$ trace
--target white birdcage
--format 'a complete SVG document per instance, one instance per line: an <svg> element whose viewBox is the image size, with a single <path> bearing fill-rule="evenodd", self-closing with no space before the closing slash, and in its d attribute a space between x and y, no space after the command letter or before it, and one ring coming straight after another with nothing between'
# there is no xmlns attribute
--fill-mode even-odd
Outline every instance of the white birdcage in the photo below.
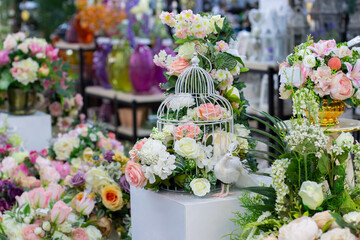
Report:
<svg viewBox="0 0 360 240"><path fill-rule="evenodd" d="M177 135L176 130L180 127L185 128L190 125L196 125L202 130L197 139L206 145L212 145L214 148L213 157L218 159L226 153L231 142L231 135L228 133L233 133L233 111L230 102L219 94L215 89L213 80L208 72L199 66L200 61L196 52L191 61L191 66L186 69L179 77L176 83L175 89L175 93L166 98L159 107L157 114L157 126L160 131L169 126L174 131L173 135L175 139Z"/></svg>

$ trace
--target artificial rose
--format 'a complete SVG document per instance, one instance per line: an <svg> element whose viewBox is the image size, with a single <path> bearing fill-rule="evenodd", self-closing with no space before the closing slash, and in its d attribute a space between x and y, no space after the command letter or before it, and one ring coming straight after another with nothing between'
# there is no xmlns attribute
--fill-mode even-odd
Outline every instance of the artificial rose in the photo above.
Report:
<svg viewBox="0 0 360 240"><path fill-rule="evenodd" d="M127 182L126 177L124 174L122 177L121 175L120 181L119 183L121 188L127 193L129 194L130 192L130 185L128 181Z"/></svg>
<svg viewBox="0 0 360 240"><path fill-rule="evenodd" d="M9 55L10 51L4 50L0 50L0 66L4 66L8 64L10 61L10 59L8 55Z"/></svg>
<svg viewBox="0 0 360 240"><path fill-rule="evenodd" d="M61 176L55 168L51 166L47 166L47 167L40 169L39 174L40 172L40 178L41 182L46 184L49 183L53 182L56 183L60 181L61 177Z"/></svg>
<svg viewBox="0 0 360 240"><path fill-rule="evenodd" d="M70 213L72 212L72 208L68 206L62 201L57 201L59 202L56 202L51 210L50 214L50 218L51 222L58 224L60 224L64 222L67 218Z"/></svg>
<svg viewBox="0 0 360 240"><path fill-rule="evenodd" d="M36 234L35 233L35 229L39 227L39 225L37 224L32 224L28 225L25 225L22 230L22 235L24 240L34 240L41 239L41 237Z"/></svg>
<svg viewBox="0 0 360 240"><path fill-rule="evenodd" d="M322 229L328 222L333 221L329 228L330 229L336 228L339 227L338 225L332 216L331 217L330 211L325 211L317 213L311 218L316 221L316 223L319 229Z"/></svg>
<svg viewBox="0 0 360 240"><path fill-rule="evenodd" d="M180 45L178 53L180 57L185 59L187 60L191 60L195 51L195 43L193 42L187 42L181 45Z"/></svg>
<svg viewBox="0 0 360 240"><path fill-rule="evenodd" d="M50 114L54 117L58 117L62 115L63 113L63 111L62 106L60 102L59 102L56 101L51 104L50 104L49 108Z"/></svg>
<svg viewBox="0 0 360 240"><path fill-rule="evenodd" d="M79 187L85 184L85 174L82 172L77 172L72 178L71 176L70 182L71 186L75 187Z"/></svg>
<svg viewBox="0 0 360 240"><path fill-rule="evenodd" d="M116 211L120 210L123 206L123 204L122 193L120 189L117 185L108 185L104 187L101 192L102 203L103 203L105 207L111 211Z"/></svg>
<svg viewBox="0 0 360 240"><path fill-rule="evenodd" d="M351 80L342 72L338 72L332 79L330 89L330 95L333 99L340 100L344 100L350 98L354 93L354 89L352 85Z"/></svg>
<svg viewBox="0 0 360 240"><path fill-rule="evenodd" d="M191 94L185 93L184 94L176 95L169 103L169 108L175 111L178 111L185 107L189 108L195 104L195 101Z"/></svg>
<svg viewBox="0 0 360 240"><path fill-rule="evenodd" d="M305 67L312 68L316 65L316 61L315 56L310 54L311 55L306 55L303 60L303 63Z"/></svg>
<svg viewBox="0 0 360 240"><path fill-rule="evenodd" d="M279 229L279 234L278 239L281 240L312 240L317 239L321 232L321 230L319 230L317 225L315 221L311 218L306 216L304 216L294 220L288 224L283 226Z"/></svg>
<svg viewBox="0 0 360 240"><path fill-rule="evenodd" d="M108 172L104 171L103 169L97 168L93 167L95 168L92 168L88 171L87 172L85 176L86 186L87 187L91 188L95 191L99 193L100 193L101 188L104 186L109 185L114 183L114 180L109 176Z"/></svg>
<svg viewBox="0 0 360 240"><path fill-rule="evenodd" d="M195 139L189 138L190 137L185 137L175 142L174 148L175 152L181 156L192 159L196 159L200 154L200 148Z"/></svg>
<svg viewBox="0 0 360 240"><path fill-rule="evenodd" d="M108 217L105 216L99 219L98 219L96 215L92 215L89 220L94 220L96 221L95 224L97 227L101 232L103 236L109 236L111 234L112 228L112 219Z"/></svg>
<svg viewBox="0 0 360 240"><path fill-rule="evenodd" d="M82 192L78 194L73 198L73 204L76 211L83 215L88 215L91 213L95 206L95 201L89 197L88 196L84 196L84 193Z"/></svg>
<svg viewBox="0 0 360 240"><path fill-rule="evenodd" d="M71 153L74 149L79 147L80 142L79 138L78 138L74 136L71 136L67 137L63 137L59 139L58 140L54 145L53 148L55 152L56 156L57 159L63 161L69 159Z"/></svg>
<svg viewBox="0 0 360 240"><path fill-rule="evenodd" d="M200 197L204 196L208 193L210 192L210 182L205 178L194 178L190 183L190 185L191 189L196 196L200 196Z"/></svg>
<svg viewBox="0 0 360 240"><path fill-rule="evenodd" d="M225 112L225 111L221 106L212 104L213 103L209 103L205 104L201 104L197 109L197 117L201 119L201 120L208 121L218 120L222 118Z"/></svg>
<svg viewBox="0 0 360 240"><path fill-rule="evenodd" d="M321 235L321 236L320 240L356 240L359 238L357 238L352 234L348 228L343 229L339 228L335 228Z"/></svg>
<svg viewBox="0 0 360 240"><path fill-rule="evenodd" d="M39 64L35 61L30 58L27 58L27 59L15 62L12 63L12 67L10 70L13 77L18 81L24 85L27 85L34 82L39 79L38 78L37 73L39 69Z"/></svg>
<svg viewBox="0 0 360 240"><path fill-rule="evenodd" d="M311 209L314 210L321 205L324 199L322 189L322 185L315 182L310 181L306 181L304 182L303 182L300 189L299 194L302 199L303 203L304 204Z"/></svg>
<svg viewBox="0 0 360 240"><path fill-rule="evenodd" d="M129 183L131 185L138 188L144 187L147 183L147 179L146 179L142 170L142 166L140 164L136 163L133 161L128 161L125 169L125 173L126 179Z"/></svg>
<svg viewBox="0 0 360 240"><path fill-rule="evenodd" d="M89 240L98 240L102 238L101 232L94 226L90 225L91 226L86 227L86 231L89 237Z"/></svg>
<svg viewBox="0 0 360 240"><path fill-rule="evenodd" d="M235 124L234 127L234 132L237 137L240 137L245 138L249 136L251 132L246 128L248 127L246 127L242 124Z"/></svg>
<svg viewBox="0 0 360 240"><path fill-rule="evenodd" d="M178 141L179 140L182 138L186 137L198 139L200 134L201 134L201 129L196 125L192 123L186 123L183 125L181 125L177 127L175 127L175 137Z"/></svg>
<svg viewBox="0 0 360 240"><path fill-rule="evenodd" d="M348 223L355 223L357 225L360 221L360 212L352 212L345 214L343 217L344 221Z"/></svg>
<svg viewBox="0 0 360 240"><path fill-rule="evenodd" d="M139 151L140 151L145 143L146 143L147 139L143 139L139 141L134 145L134 146L130 152L130 156L131 160L136 161L138 160L138 156L137 156Z"/></svg>
<svg viewBox="0 0 360 240"><path fill-rule="evenodd" d="M89 240L89 237L85 229L83 228L76 228L72 233L72 240Z"/></svg>
<svg viewBox="0 0 360 240"><path fill-rule="evenodd" d="M179 57L179 58L173 61L170 65L168 70L169 70L168 74L171 75L179 76L184 70L190 66L190 64L186 59Z"/></svg>

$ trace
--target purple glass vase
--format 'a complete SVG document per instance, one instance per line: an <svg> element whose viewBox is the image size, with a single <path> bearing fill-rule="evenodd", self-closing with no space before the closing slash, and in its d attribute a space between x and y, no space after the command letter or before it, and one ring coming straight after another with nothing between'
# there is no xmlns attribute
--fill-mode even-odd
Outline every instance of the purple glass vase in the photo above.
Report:
<svg viewBox="0 0 360 240"><path fill-rule="evenodd" d="M160 84L163 84L167 82L167 80L163 73L164 72L168 71L167 70L166 68L162 68L158 66L155 66L154 80L154 84L160 88L161 90ZM170 39L165 39L160 42L160 46L154 49L154 55L159 53L161 50L165 50L165 52L169 55L175 56L176 55L170 46L172 45L172 40ZM166 90L161 89L164 91Z"/></svg>
<svg viewBox="0 0 360 240"><path fill-rule="evenodd" d="M100 38L96 41L98 42L98 46L96 50L93 55L93 65L94 79L96 84L108 89L112 87L109 83L107 74L106 70L107 64L107 59L108 55L112 50L112 46L109 39L101 38Z"/></svg>
<svg viewBox="0 0 360 240"><path fill-rule="evenodd" d="M147 45L151 43L149 39L140 38L136 40L137 45L130 59L130 63L129 70L131 82L135 91L141 93L149 91L153 85L153 78L154 70L153 55L151 49Z"/></svg>

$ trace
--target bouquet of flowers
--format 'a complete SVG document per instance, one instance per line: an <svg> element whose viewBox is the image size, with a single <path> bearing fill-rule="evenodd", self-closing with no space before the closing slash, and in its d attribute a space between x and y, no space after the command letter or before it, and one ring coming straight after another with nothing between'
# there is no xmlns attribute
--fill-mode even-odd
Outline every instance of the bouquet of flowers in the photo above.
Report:
<svg viewBox="0 0 360 240"><path fill-rule="evenodd" d="M9 34L6 38L3 44L3 50L0 51L0 72L1 76L0 81L0 91L6 91L10 88L20 88L26 91L33 89L39 92L45 89L55 89L58 93L66 96L67 94L66 90L69 83L66 77L66 73L69 68L68 64L63 64L58 55L59 50L53 48L53 46L47 43L45 39L37 38L26 38L25 34L21 32L13 34Z"/></svg>
<svg viewBox="0 0 360 240"><path fill-rule="evenodd" d="M234 147L233 154L241 156L244 159L249 147L248 141L246 139L249 133L246 128L242 125L237 124L235 134L223 132L215 132L210 134L204 135L204 126L189 123L177 126L168 125L161 131L155 128L149 138L142 139L136 143L130 152L131 161L128 162L125 171L125 175L128 182L135 187L143 187L147 189L159 189L159 187L175 189L183 189L198 196L204 196L216 187L217 179L214 175L214 168L220 156L221 149L226 142ZM217 117L221 118L221 116L224 112L219 111Z"/></svg>
<svg viewBox="0 0 360 240"><path fill-rule="evenodd" d="M70 199L66 197L65 189L61 186L57 184L49 184L46 188L42 187L35 188L16 197L17 202L17 206L12 209L12 211L7 211L2 215L0 223L1 234L2 238L15 239L13 240L32 239L79 239L100 240L102 237L100 230L93 226L91 221L87 215L93 209L94 205L87 197L84 201L80 201L71 207L69 203Z"/></svg>
<svg viewBox="0 0 360 240"><path fill-rule="evenodd" d="M319 126L311 124L305 119L294 119L289 128L281 121L269 116L268 120L273 124L265 123L275 132L273 138L279 145L274 147L275 153L269 153L276 159L271 168L272 185L268 187L251 187L246 189L259 195L254 196L244 195L240 201L247 211L237 213L237 217L234 221L239 225L240 233L235 232L230 235L239 239L294 239L340 239L334 236L349 236L341 239L353 239L359 235L360 226L358 221L360 202L358 197L360 187L359 170L360 144L354 142L353 136L349 133L342 133L331 143L329 138ZM353 179L349 178L351 169L347 169L350 153L354 154L355 172L355 184Z"/></svg>
<svg viewBox="0 0 360 240"><path fill-rule="evenodd" d="M342 102L349 106L354 107L360 105L360 94L359 90L360 84L360 49L355 47L350 49L347 42L337 44L334 40L324 40L314 43L309 36L309 41L295 47L295 51L287 57L286 62L283 62L280 66L281 83L280 88L280 95L282 99L292 98L294 102L294 106L293 111L294 115L301 114L299 115L307 116L306 110L309 110L315 117L321 106L327 106L334 102Z"/></svg>
<svg viewBox="0 0 360 240"><path fill-rule="evenodd" d="M163 87L169 93L173 93L178 77L186 68L190 66L190 61L196 51L199 55L200 61L199 66L211 72L215 87L219 91L221 95L228 99L232 105L234 110L237 114L235 116L235 122L243 124L247 124L245 114L245 109L246 101L240 91L245 85L237 80L240 73L248 70L235 49L229 49L229 43L231 38L235 39L233 35L234 32L229 22L223 17L219 15L213 16L205 14L195 14L190 10L185 10L178 14L174 15L173 13L163 12L160 16L161 21L165 24L174 29L175 33L174 35L175 43L180 45L174 52L178 52L176 56L169 55L164 51L160 51L154 58L154 63L158 66L168 70L165 74L168 81Z"/></svg>

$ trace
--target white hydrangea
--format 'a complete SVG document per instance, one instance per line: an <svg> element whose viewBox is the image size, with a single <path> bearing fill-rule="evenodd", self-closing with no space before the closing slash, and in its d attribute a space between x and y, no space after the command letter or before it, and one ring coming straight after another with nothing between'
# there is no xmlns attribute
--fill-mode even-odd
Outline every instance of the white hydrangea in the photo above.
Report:
<svg viewBox="0 0 360 240"><path fill-rule="evenodd" d="M197 167L201 168L205 168L206 171L211 171L213 170L216 163L217 163L216 158L213 158L213 148L211 145L207 146L201 145L200 148L200 154L198 158L196 158L196 163Z"/></svg>
<svg viewBox="0 0 360 240"><path fill-rule="evenodd" d="M183 94L180 96L178 96L172 99L169 104L170 109L175 110L173 111L178 111L185 107L189 107L188 108L194 105L195 103L195 101L191 94Z"/></svg>
<svg viewBox="0 0 360 240"><path fill-rule="evenodd" d="M276 201L275 210L279 213L285 211L286 209L284 199L285 201L285 197L289 192L288 186L285 183L285 178L286 178L285 174L288 167L290 163L289 159L277 159L273 164L271 168L271 176L273 180L273 186L276 192Z"/></svg>
<svg viewBox="0 0 360 240"><path fill-rule="evenodd" d="M165 50L161 50L158 54L155 55L153 61L155 64L156 65L163 68L168 68L171 64L171 63L177 58L171 55L168 55Z"/></svg>
<svg viewBox="0 0 360 240"><path fill-rule="evenodd" d="M357 176L360 176L360 146L358 142L353 148L352 152L354 155L354 175L358 177L355 177L355 183L357 188L360 188L360 177Z"/></svg>
<svg viewBox="0 0 360 240"><path fill-rule="evenodd" d="M39 69L39 64L35 61L30 58L27 58L27 59L19 61L13 62L12 65L11 72L13 77L18 81L24 85L35 82L38 78L37 74Z"/></svg>
<svg viewBox="0 0 360 240"><path fill-rule="evenodd" d="M176 168L175 163L175 156L167 152L166 148L160 140L149 139L143 146L141 150L139 151L138 156L141 160L143 164L142 169L146 178L149 179L150 184L155 182L155 175L159 176L163 180L167 178L168 176L172 174L172 171Z"/></svg>

